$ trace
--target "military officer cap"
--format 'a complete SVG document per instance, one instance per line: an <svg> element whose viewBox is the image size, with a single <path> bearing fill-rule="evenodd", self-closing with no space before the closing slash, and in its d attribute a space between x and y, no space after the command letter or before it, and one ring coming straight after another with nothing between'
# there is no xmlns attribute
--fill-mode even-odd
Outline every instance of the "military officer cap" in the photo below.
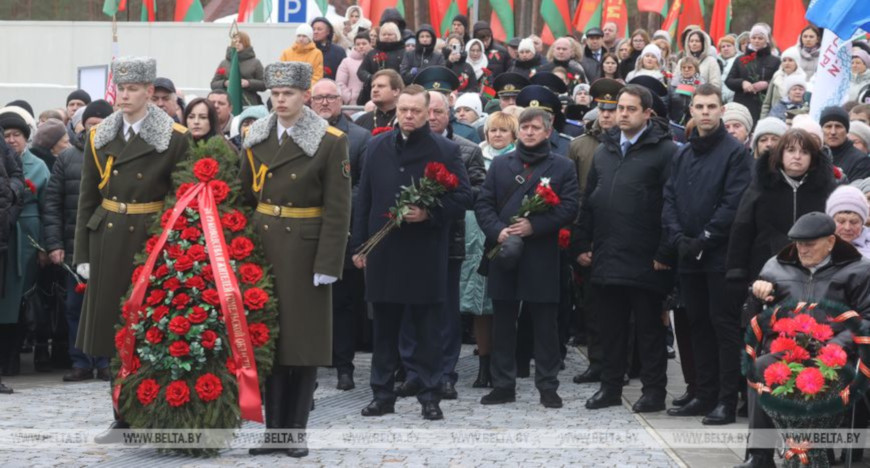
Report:
<svg viewBox="0 0 870 468"><path fill-rule="evenodd" d="M821 212L810 212L800 217L789 231L788 236L791 240L796 241L813 240L829 236L834 234L836 229L836 224L832 218L826 214Z"/></svg>
<svg viewBox="0 0 870 468"><path fill-rule="evenodd" d="M617 97L620 91L625 85L613 79L605 78L600 78L593 82L590 88L590 94L600 110L615 110L617 106Z"/></svg>
<svg viewBox="0 0 870 468"><path fill-rule="evenodd" d="M130 83L153 83L156 78L156 59L149 57L121 57L116 59L112 63L112 80L115 85Z"/></svg>
<svg viewBox="0 0 870 468"><path fill-rule="evenodd" d="M276 87L289 87L308 91L311 87L311 83L313 70L311 65L306 62L276 62L266 66L265 71L265 81L266 87L270 89Z"/></svg>
<svg viewBox="0 0 870 468"><path fill-rule="evenodd" d="M454 72L447 68L442 66L431 66L420 71L414 79L412 84L418 84L428 91L436 91L447 94L459 88L459 82L458 78Z"/></svg>
<svg viewBox="0 0 870 468"><path fill-rule="evenodd" d="M554 124L555 129L561 132L564 126L565 118L562 112L561 103L557 95L545 87L540 85L529 85L522 90L517 96L516 105L525 108L539 108L547 111L554 115L555 119Z"/></svg>
<svg viewBox="0 0 870 468"><path fill-rule="evenodd" d="M536 72L530 79L531 84L544 86L558 95L561 94L567 93L567 86L565 82L555 74L551 72Z"/></svg>
<svg viewBox="0 0 870 468"><path fill-rule="evenodd" d="M499 97L504 97L517 96L521 90L530 84L529 79L522 75L512 72L506 72L497 76L494 81L493 85Z"/></svg>
<svg viewBox="0 0 870 468"><path fill-rule="evenodd" d="M668 95L668 90L661 81L651 76L646 75L633 78L628 84L638 85L646 88L651 92L653 100L653 110L658 117L668 118L668 114L667 107L663 99Z"/></svg>

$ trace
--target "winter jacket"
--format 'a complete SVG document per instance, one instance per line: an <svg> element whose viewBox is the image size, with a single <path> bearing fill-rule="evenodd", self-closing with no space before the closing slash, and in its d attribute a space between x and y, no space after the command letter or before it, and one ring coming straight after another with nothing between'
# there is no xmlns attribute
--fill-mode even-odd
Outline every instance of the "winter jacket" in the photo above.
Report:
<svg viewBox="0 0 870 468"><path fill-rule="evenodd" d="M51 170L51 175L41 202L41 218L43 226L44 246L48 252L58 249L64 249L66 262L71 264L73 255L75 231L83 157L83 145L80 138L76 138L71 146L59 154L56 162Z"/></svg>
<svg viewBox="0 0 870 468"><path fill-rule="evenodd" d="M771 110L767 116L773 117L785 121L787 118L787 113L792 110L807 109L808 103L803 101L800 103L796 103L788 102L784 100L780 100Z"/></svg>
<svg viewBox="0 0 870 468"><path fill-rule="evenodd" d="M492 79L505 72L509 69L511 60L507 49L500 45L496 44L494 40L492 40L490 46L486 52L487 59L489 64L488 67L492 73Z"/></svg>
<svg viewBox="0 0 870 468"><path fill-rule="evenodd" d="M760 114L760 118L764 118L770 115L771 111L774 106L785 98L787 99L787 90L783 89L784 80L792 75L786 73L780 69L774 75L770 83ZM799 67L792 73L803 77L806 81L806 73Z"/></svg>
<svg viewBox="0 0 870 468"><path fill-rule="evenodd" d="M585 71L579 62L573 59L566 62L554 59L553 61L539 67L538 71L543 71L552 72L555 68L560 67L564 68L569 73L575 75L575 79L571 81L579 83L581 82L586 83L591 83L587 79Z"/></svg>
<svg viewBox="0 0 870 468"><path fill-rule="evenodd" d="M585 191L575 238L572 248L572 257L584 252L592 251L592 283L603 285L619 285L637 287L665 294L671 290L671 273L653 270L653 259L670 265L671 254L662 231L661 215L663 205L662 188L668 179L673 155L677 148L672 139L667 122L662 119L654 118L636 142L623 157L620 147L621 131L616 127L602 133L602 143L595 152Z"/></svg>
<svg viewBox="0 0 870 468"><path fill-rule="evenodd" d="M736 59L724 84L735 93L733 102L740 103L748 108L753 118L753 122L758 122L761 110L767 91L762 91L758 93L747 93L743 91L743 81L754 83L764 81L770 82L780 66L780 59L771 54L770 45L756 52L748 51L749 55L740 56ZM744 64L743 59L748 60L754 52L755 58Z"/></svg>
<svg viewBox="0 0 870 468"><path fill-rule="evenodd" d="M692 254L678 257L680 273L715 272L724 272L728 238L742 196L750 181L751 156L745 146L726 132L722 121L710 135L701 137L697 129L693 130L688 143L679 149L674 158L670 176L664 191L664 206L662 221L670 246L678 251L690 244L694 248L686 250ZM699 252L694 251L697 246L701 246Z"/></svg>
<svg viewBox="0 0 870 468"><path fill-rule="evenodd" d="M808 83L813 77L817 68L819 59L820 47L816 47L813 49L807 49L802 47L798 43L799 55L799 67L805 72Z"/></svg>
<svg viewBox="0 0 870 468"><path fill-rule="evenodd" d="M865 72L859 75L853 75L851 81L849 89L848 100L851 101L856 101L861 90L870 83L870 69L866 69Z"/></svg>
<svg viewBox="0 0 870 468"><path fill-rule="evenodd" d="M841 169L845 174L849 180L853 181L870 177L870 159L855 146L850 140L846 139L842 145L836 148L830 147L833 159L833 164Z"/></svg>
<svg viewBox="0 0 870 468"><path fill-rule="evenodd" d="M734 56L729 59L723 61L724 64L721 75L724 85L724 82L737 59L737 56ZM723 102L726 104L732 102L734 97L735 92L727 86L721 86Z"/></svg>
<svg viewBox="0 0 870 468"><path fill-rule="evenodd" d="M769 169L770 151L761 154L755 162L756 176L742 197L737 213L731 228L726 264L726 279L750 282L756 279L766 261L780 251L790 242L787 234L798 218L807 213L817 211L824 212L827 198L836 186L830 162L822 155L817 155L818 165L810 168L804 176L794 181L800 185L795 189L786 180L779 168L773 171Z"/></svg>
<svg viewBox="0 0 870 468"><path fill-rule="evenodd" d="M249 47L238 52L239 67L241 79L248 80L249 84L247 88L243 88L243 105L246 106L258 105L263 104L258 92L265 91L264 68L261 62L256 57L253 48ZM231 62L233 47L228 47L225 59L221 62L216 70L211 82L211 90L227 90L225 83L228 79L231 67Z"/></svg>
<svg viewBox="0 0 870 468"><path fill-rule="evenodd" d="M448 129L448 138L459 145L461 157L467 173L473 194L472 203L478 192L486 177L486 171L483 156L480 147L472 142L460 136L454 134ZM465 258L465 222L464 218L453 223L450 230L450 243L448 249L448 255L451 260L461 260Z"/></svg>
<svg viewBox="0 0 870 468"><path fill-rule="evenodd" d="M576 168L581 198L586 192L588 175L591 169L594 155L596 150L604 139L604 133L596 120L590 125L585 134L571 141L567 155L574 163Z"/></svg>
<svg viewBox="0 0 870 468"><path fill-rule="evenodd" d="M459 78L460 84L460 92L479 92L479 85L473 67L467 63L467 53L463 50L460 55L460 59L456 62L452 62L448 59L452 52L451 48L445 47L442 51L444 61L443 66L449 69ZM463 86L463 80L467 83Z"/></svg>
<svg viewBox="0 0 870 468"><path fill-rule="evenodd" d="M332 23L326 17L316 17L311 22L312 26L316 22L324 23L329 28L329 33L324 41L314 45L321 51L323 58L323 77L329 78L335 80L338 68L347 55L345 49L338 45L333 43L334 35L334 31Z"/></svg>
<svg viewBox="0 0 870 468"><path fill-rule="evenodd" d="M618 76L623 79L626 79L629 73L635 69L637 61L641 56L642 52L637 50L632 49L631 53L628 59L624 60L619 63L618 70Z"/></svg>
<svg viewBox="0 0 870 468"><path fill-rule="evenodd" d="M363 60L364 56L351 48L348 56L342 61L338 68L336 76L336 81L339 85L342 97L343 104L348 105L355 105L364 83L357 77L357 72Z"/></svg>
<svg viewBox="0 0 870 468"><path fill-rule="evenodd" d="M417 41L414 51L405 52L400 67L400 73L406 85L412 84L414 79L419 72L428 67L433 66L443 66L445 58L442 54L439 54L434 51L437 35L431 25L425 24L418 29L416 36ZM428 32L432 38L432 44L425 46L420 43L419 37L422 32Z"/></svg>
<svg viewBox="0 0 870 468"><path fill-rule="evenodd" d="M701 33L704 38L702 42L703 46L702 50L696 54L692 54L699 62L698 72L703 82L711 84L721 89L723 83L723 78L720 67L713 48L710 36L703 31L695 29L692 33L696 31ZM691 34L684 34L683 52L682 56L688 55L688 39ZM673 71L673 76L680 77L679 60Z"/></svg>
<svg viewBox="0 0 870 468"><path fill-rule="evenodd" d="M296 43L283 51L280 57L279 61L293 61L306 62L311 64L313 71L311 79L312 86L324 76L324 61L322 53L313 42L304 45Z"/></svg>
<svg viewBox="0 0 870 468"><path fill-rule="evenodd" d="M589 83L592 83L596 80L601 77L603 73L601 63L596 59L594 54L587 45L584 48L583 58L579 61L584 70ZM601 53L601 58L606 52L602 46Z"/></svg>
<svg viewBox="0 0 870 468"><path fill-rule="evenodd" d="M517 73L527 78L531 77L538 70L548 62L539 54L537 52L531 60L524 61L516 59L508 70L508 72Z"/></svg>
<svg viewBox="0 0 870 468"><path fill-rule="evenodd" d="M385 43L378 41L375 47L366 54L360 66L357 70L357 76L364 84L361 92L358 97L357 104L363 105L370 100L371 84L371 78L373 74L382 69L392 69L400 73L400 68L404 55L404 43L401 41ZM375 60L380 56L384 59Z"/></svg>

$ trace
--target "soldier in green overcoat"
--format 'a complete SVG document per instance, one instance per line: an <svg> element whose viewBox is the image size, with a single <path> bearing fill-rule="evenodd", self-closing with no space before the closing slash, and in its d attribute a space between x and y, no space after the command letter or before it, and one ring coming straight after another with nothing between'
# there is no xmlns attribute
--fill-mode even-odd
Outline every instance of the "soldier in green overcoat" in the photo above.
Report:
<svg viewBox="0 0 870 468"><path fill-rule="evenodd" d="M270 89L274 113L253 123L243 141L242 166L240 176L246 199L257 207L252 221L263 245L267 262L271 267L278 300L280 331L273 370L265 385L266 428L306 428L316 380L317 366L330 366L332 361L332 323L331 284L341 276L350 220L351 200L351 184L347 137L303 104L310 99L311 65L301 62L279 62L267 66L265 71L266 85ZM288 449L289 456L302 457L309 453L306 447ZM275 451L263 448L250 450L254 455Z"/></svg>
<svg viewBox="0 0 870 468"><path fill-rule="evenodd" d="M117 87L116 111L88 133L85 144L80 195L77 216L74 259L78 273L88 280L75 347L92 356L114 356L114 327L119 321L122 300L131 285L135 254L142 251L148 236L147 229L163 208L163 201L172 186L171 175L176 165L186 157L189 145L189 134L186 128L177 124L165 113L150 103L156 71L156 62L153 58L131 57L116 59L112 64L113 81ZM120 429L128 427L117 415L110 429ZM98 437L97 442L110 441L104 437Z"/></svg>

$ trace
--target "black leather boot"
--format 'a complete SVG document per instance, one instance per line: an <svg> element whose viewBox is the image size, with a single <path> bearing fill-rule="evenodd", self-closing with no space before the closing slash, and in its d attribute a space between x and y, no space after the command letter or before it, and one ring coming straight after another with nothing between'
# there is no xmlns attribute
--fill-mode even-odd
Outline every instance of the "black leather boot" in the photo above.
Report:
<svg viewBox="0 0 870 468"><path fill-rule="evenodd" d="M472 386L474 388L491 388L492 384L490 370L490 355L479 355L479 370L478 375Z"/></svg>
<svg viewBox="0 0 870 468"><path fill-rule="evenodd" d="M284 427L283 420L286 405L285 394L289 378L287 368L284 366L275 366L273 369L272 374L266 379L264 400L266 429L278 429ZM265 447L249 448L249 454L255 456L276 453L283 450L280 448Z"/></svg>
<svg viewBox="0 0 870 468"><path fill-rule="evenodd" d="M307 436L305 432L317 382L317 368L308 366L292 367L290 381L290 398L287 403L287 410L285 414L286 427L299 430L299 437L294 439L298 446L287 449L286 454L291 457L298 458L306 457L310 453L307 444Z"/></svg>

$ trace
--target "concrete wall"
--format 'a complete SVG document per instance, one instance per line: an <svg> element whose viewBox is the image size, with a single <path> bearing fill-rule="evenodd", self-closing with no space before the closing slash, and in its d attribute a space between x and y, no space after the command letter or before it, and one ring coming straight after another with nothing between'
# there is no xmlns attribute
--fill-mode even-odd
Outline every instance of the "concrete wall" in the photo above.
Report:
<svg viewBox="0 0 870 468"><path fill-rule="evenodd" d="M42 110L65 106L65 98L77 85L78 67L109 64L112 56L111 22L44 22L0 21L3 46L0 50L0 106L14 99L26 99L32 106L37 116ZM229 41L229 25L210 23L150 23L125 22L117 24L121 55L143 55L157 58L157 75L171 78L181 93L203 96L209 91L211 79L220 61L224 58ZM290 46L293 40L296 25L278 24L243 24L242 29L250 35L253 48L264 66L277 60L282 50Z"/></svg>

